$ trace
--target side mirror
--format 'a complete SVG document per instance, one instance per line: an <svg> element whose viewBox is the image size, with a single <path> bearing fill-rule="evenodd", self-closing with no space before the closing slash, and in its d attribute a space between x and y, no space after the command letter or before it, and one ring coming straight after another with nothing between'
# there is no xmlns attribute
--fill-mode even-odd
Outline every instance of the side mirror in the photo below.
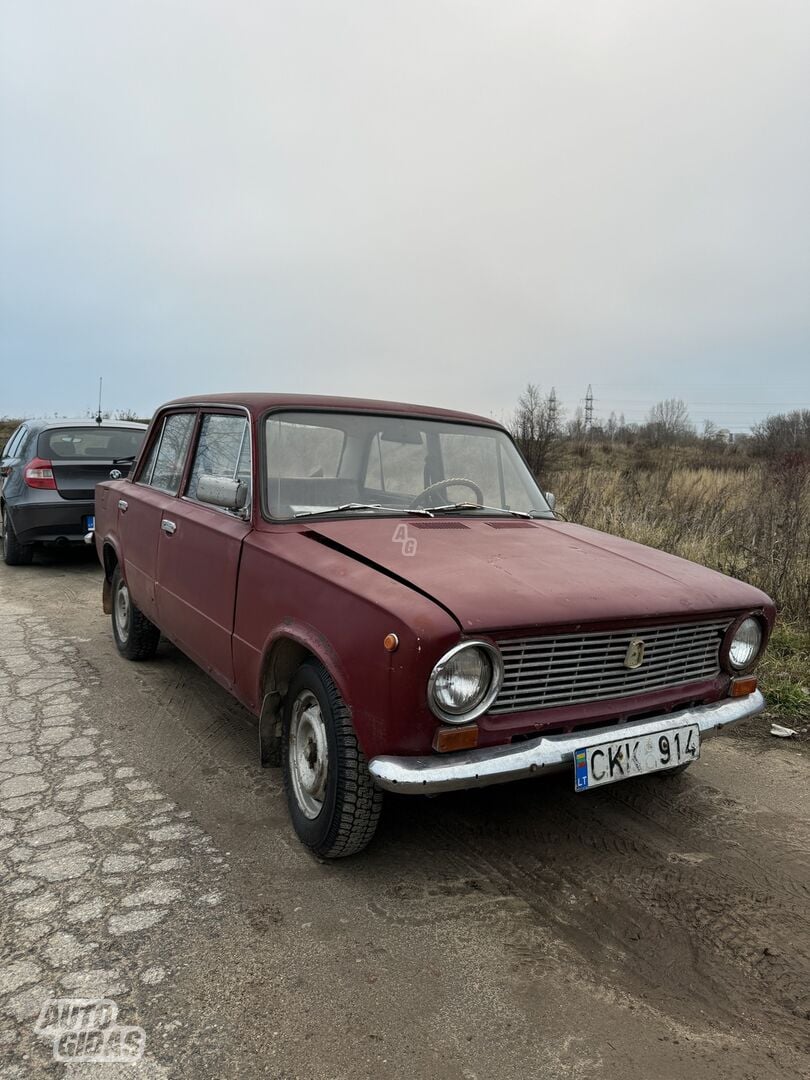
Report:
<svg viewBox="0 0 810 1080"><path fill-rule="evenodd" d="M243 509L247 503L248 485L243 481L226 477L203 475L198 478L196 493L196 498L201 502L233 511L238 511Z"/></svg>
<svg viewBox="0 0 810 1080"><path fill-rule="evenodd" d="M556 505L556 498L554 494L550 492L544 492L545 498L551 510L554 510Z"/></svg>

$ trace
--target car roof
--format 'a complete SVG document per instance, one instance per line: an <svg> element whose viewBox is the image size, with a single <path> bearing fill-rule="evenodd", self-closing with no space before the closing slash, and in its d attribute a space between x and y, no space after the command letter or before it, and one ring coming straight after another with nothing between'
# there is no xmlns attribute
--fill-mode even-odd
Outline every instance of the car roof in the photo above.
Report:
<svg viewBox="0 0 810 1080"><path fill-rule="evenodd" d="M415 415L438 419L460 420L501 428L501 424L492 418L454 410L416 404L354 397L265 393L231 393L199 395L179 398L167 403L162 408L193 405L206 406L236 406L247 408L255 417L270 410L282 409L306 411L311 410L381 413L396 415Z"/></svg>
<svg viewBox="0 0 810 1080"><path fill-rule="evenodd" d="M34 431L43 431L53 429L78 428L106 428L147 430L147 424L129 421L119 421L111 419L104 419L100 425L93 419L77 419L65 418L63 419L32 419L22 420L19 426L25 426Z"/></svg>

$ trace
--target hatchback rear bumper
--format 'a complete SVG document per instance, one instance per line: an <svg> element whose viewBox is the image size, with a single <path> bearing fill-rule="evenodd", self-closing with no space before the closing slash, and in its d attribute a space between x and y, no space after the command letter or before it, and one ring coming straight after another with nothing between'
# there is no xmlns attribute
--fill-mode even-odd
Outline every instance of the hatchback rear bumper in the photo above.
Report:
<svg viewBox="0 0 810 1080"><path fill-rule="evenodd" d="M382 789L405 794L427 794L483 786L552 773L567 768L573 769L573 753L584 746L657 734L677 726L697 724L702 741L714 735L725 727L760 713L765 707L765 699L759 690L744 698L729 698L712 704L685 709L626 724L551 736L540 736L534 740L449 754L414 757L379 756L370 761L369 770L377 785Z"/></svg>
<svg viewBox="0 0 810 1080"><path fill-rule="evenodd" d="M46 500L39 499L35 502L27 502L7 507L18 541L23 544L42 542L65 541L81 544L87 531L87 518L94 515L94 500L64 500L57 496Z"/></svg>

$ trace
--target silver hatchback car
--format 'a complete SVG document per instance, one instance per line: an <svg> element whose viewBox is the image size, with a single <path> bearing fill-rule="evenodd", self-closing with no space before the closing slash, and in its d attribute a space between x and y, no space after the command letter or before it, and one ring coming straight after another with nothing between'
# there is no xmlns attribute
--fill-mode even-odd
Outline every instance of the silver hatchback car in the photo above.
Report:
<svg viewBox="0 0 810 1080"><path fill-rule="evenodd" d="M94 526L95 485L101 481L127 475L145 434L146 425L130 421L58 420L25 420L13 433L0 456L0 523L4 561L11 566L31 563L35 543L78 543Z"/></svg>

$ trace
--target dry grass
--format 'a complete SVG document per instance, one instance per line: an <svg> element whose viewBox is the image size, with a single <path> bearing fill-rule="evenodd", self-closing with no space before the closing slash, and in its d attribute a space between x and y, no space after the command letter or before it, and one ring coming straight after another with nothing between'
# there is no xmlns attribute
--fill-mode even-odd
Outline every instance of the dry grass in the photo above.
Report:
<svg viewBox="0 0 810 1080"><path fill-rule="evenodd" d="M677 554L757 585L774 598L784 620L807 626L810 614L810 465L798 459L786 459L779 463L751 464L744 468L683 467L671 462L649 470L631 465L615 470L600 464L563 468L553 479L561 511L572 520Z"/></svg>
<svg viewBox="0 0 810 1080"><path fill-rule="evenodd" d="M793 726L806 722L810 708L810 463L799 457L787 457L778 462L752 463L734 468L686 467L675 458L654 463L624 459L617 469L596 455L577 465L574 457L551 478L561 511L572 520L680 555L756 585L773 597L779 610L779 623L760 672L772 715Z"/></svg>

